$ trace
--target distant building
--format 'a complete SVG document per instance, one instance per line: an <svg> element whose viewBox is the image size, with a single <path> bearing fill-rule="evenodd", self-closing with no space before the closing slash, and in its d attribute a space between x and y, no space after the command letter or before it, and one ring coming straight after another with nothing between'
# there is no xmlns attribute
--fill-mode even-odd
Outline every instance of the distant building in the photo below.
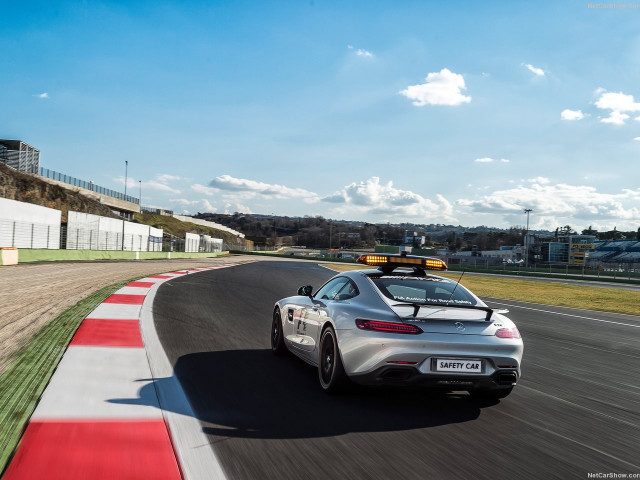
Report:
<svg viewBox="0 0 640 480"><path fill-rule="evenodd" d="M40 158L40 151L26 143L19 140L0 140L0 161L12 168L21 172L35 174L39 174Z"/></svg>
<svg viewBox="0 0 640 480"><path fill-rule="evenodd" d="M426 236L421 232L405 230L403 241L403 245L412 245L423 246L426 242Z"/></svg>
<svg viewBox="0 0 640 480"><path fill-rule="evenodd" d="M553 241L542 243L541 247L542 261L549 263L563 263L573 265L584 265L589 255L589 251L595 250L595 236L591 235L567 235L569 236L559 237Z"/></svg>

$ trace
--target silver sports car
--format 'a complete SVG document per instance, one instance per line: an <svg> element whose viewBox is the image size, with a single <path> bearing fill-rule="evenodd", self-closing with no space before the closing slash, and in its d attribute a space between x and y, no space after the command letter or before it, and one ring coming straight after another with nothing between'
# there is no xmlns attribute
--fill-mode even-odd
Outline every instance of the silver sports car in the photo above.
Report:
<svg viewBox="0 0 640 480"><path fill-rule="evenodd" d="M405 255L368 254L360 257L357 262L379 267L376 269L353 270L336 275L313 293L311 285L300 287L298 295L282 299L275 303L271 332L272 351L279 355L289 351L318 368L320 384L326 392L339 391L351 382L366 385L422 385L451 391L465 390L474 396L497 399L507 397L520 377L523 344L520 334L513 322L503 315L507 310L492 310L476 296L456 281L427 273L428 270L447 270L445 262L434 258Z"/></svg>

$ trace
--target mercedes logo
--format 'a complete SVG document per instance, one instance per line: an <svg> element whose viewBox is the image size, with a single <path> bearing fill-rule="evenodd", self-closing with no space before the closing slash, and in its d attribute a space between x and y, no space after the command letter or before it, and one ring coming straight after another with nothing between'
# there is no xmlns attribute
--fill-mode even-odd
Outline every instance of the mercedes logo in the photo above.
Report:
<svg viewBox="0 0 640 480"><path fill-rule="evenodd" d="M456 322L454 325L458 331L464 331L465 329L465 328L464 324L460 322Z"/></svg>

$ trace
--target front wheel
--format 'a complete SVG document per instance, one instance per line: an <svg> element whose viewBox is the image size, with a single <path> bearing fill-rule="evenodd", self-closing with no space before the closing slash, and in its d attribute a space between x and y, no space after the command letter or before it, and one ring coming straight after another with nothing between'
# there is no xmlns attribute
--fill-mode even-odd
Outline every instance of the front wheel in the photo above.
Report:
<svg viewBox="0 0 640 480"><path fill-rule="evenodd" d="M348 378L344 370L339 351L336 336L333 329L330 327L323 332L320 343L320 356L318 366L320 384L324 391L330 393L335 393L344 390L349 383Z"/></svg>
<svg viewBox="0 0 640 480"><path fill-rule="evenodd" d="M274 354L281 356L285 354L287 350L286 346L284 342L281 317L279 307L274 310L271 331L271 347Z"/></svg>

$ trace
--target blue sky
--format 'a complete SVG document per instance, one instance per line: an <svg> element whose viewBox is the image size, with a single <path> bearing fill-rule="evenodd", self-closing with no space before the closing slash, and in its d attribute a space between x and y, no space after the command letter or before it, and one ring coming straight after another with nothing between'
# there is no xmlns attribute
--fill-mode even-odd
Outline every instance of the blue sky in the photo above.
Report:
<svg viewBox="0 0 640 480"><path fill-rule="evenodd" d="M0 0L5 21L0 29L0 51L4 52L0 86L0 138L21 139L41 150L41 165L110 188L124 190L125 160L128 164L128 192L137 195L142 180L142 204L185 212L246 212L295 216L312 215L373 222L445 223L506 227L526 224L525 208L532 208L531 227L554 229L568 224L575 228L638 229L640 217L640 4L591 3L584 1L447 1L328 2L324 1L211 1L41 2Z"/></svg>

